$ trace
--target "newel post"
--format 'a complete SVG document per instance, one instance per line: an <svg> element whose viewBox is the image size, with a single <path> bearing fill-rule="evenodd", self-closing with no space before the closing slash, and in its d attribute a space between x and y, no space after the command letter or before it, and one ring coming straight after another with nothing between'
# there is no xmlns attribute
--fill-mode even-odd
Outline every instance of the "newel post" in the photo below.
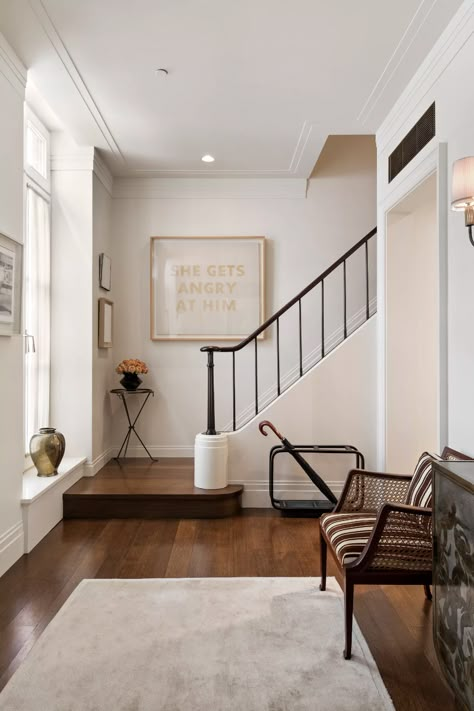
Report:
<svg viewBox="0 0 474 711"><path fill-rule="evenodd" d="M207 366L208 370L208 392L207 415L207 426L206 435L216 435L215 422L215 402L214 379L214 352L212 349L207 350L208 360Z"/></svg>
<svg viewBox="0 0 474 711"><path fill-rule="evenodd" d="M201 348L201 352L207 352L208 385L207 422L207 432L196 434L194 451L195 455L194 479L195 487L203 489L218 489L225 488L228 483L228 443L226 433L216 433L215 422L214 361L214 353L222 350L215 346L206 346Z"/></svg>

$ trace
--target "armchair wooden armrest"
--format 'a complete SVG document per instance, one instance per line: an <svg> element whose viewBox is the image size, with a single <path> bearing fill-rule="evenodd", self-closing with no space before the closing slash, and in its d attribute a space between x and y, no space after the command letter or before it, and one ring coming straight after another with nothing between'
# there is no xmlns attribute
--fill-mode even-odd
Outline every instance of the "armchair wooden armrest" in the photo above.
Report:
<svg viewBox="0 0 474 711"><path fill-rule="evenodd" d="M343 513L377 513L382 505L387 502L400 503L405 502L411 475L371 472L364 470L353 469L349 472L340 498L334 512Z"/></svg>
<svg viewBox="0 0 474 711"><path fill-rule="evenodd" d="M360 572L369 570L382 572L386 570L395 571L431 571L432 565L432 509L388 502L381 507L371 535L359 559L347 566Z"/></svg>

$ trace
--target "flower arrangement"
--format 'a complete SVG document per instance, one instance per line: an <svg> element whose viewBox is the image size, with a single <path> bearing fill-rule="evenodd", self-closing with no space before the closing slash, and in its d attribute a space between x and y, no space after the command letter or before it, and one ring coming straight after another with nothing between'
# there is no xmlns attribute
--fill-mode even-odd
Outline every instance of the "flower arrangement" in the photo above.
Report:
<svg viewBox="0 0 474 711"><path fill-rule="evenodd" d="M130 373L133 374L148 374L148 367L146 363L140 360L136 359L125 359L118 364L116 368L116 372L120 374Z"/></svg>

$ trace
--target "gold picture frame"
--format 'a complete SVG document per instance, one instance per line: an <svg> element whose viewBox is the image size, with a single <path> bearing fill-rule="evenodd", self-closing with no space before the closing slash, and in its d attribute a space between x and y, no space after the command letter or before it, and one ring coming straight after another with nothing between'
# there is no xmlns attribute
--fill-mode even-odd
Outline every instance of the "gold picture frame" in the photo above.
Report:
<svg viewBox="0 0 474 711"><path fill-rule="evenodd" d="M173 237L155 236L150 238L150 339L155 341L178 340L201 341L240 341L259 327L265 320L265 236L249 236Z"/></svg>

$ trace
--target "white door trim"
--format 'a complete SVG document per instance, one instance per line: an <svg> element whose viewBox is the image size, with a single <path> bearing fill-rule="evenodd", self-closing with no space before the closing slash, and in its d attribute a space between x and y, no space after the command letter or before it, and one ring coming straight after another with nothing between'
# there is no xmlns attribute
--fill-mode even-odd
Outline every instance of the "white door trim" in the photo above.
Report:
<svg viewBox="0 0 474 711"><path fill-rule="evenodd" d="M393 186L378 205L377 274L378 333L377 338L378 364L378 435L377 458L379 471L384 471L386 463L387 427L387 329L386 306L386 245L388 213L430 176L437 172L438 251L439 259L439 288L438 292L439 338L438 413L438 444L440 451L447 442L448 422L447 406L448 401L447 366L447 226L448 204L447 171L447 143L439 143L433 148L424 150L414 159L410 171L400 179L396 178ZM385 165L379 167L379 179L386 179Z"/></svg>

